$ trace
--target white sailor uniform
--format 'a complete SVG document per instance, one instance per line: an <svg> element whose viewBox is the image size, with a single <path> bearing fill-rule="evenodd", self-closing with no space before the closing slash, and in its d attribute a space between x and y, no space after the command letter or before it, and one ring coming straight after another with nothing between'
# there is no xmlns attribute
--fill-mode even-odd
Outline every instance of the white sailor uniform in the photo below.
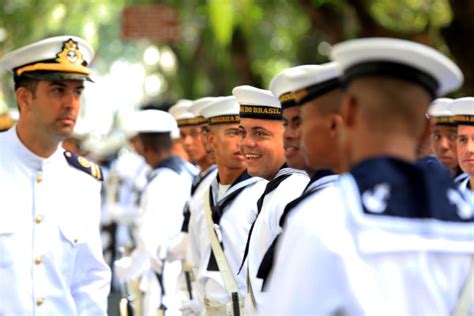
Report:
<svg viewBox="0 0 474 316"><path fill-rule="evenodd" d="M42 158L34 154L21 143L14 127L0 135L0 191L2 195L2 207L0 207L0 294L0 315L10 316L25 315L106 315L107 307L107 297L110 286L110 270L103 260L99 230L100 210L100 182L96 180L102 177L100 168L84 159L64 150L59 146L55 153L48 158Z"/></svg>
<svg viewBox="0 0 474 316"><path fill-rule="evenodd" d="M260 205L259 213L254 221L253 226L247 239L247 246L244 256L240 273L244 270L247 270L248 276L248 297L245 302L246 315L248 315L256 313L256 308L261 305L263 298L263 279L257 276L262 259L277 235L281 232L281 228L279 224L280 218L286 205L291 201L300 196L310 179L306 172L284 166L280 169L272 180L267 185L264 193L260 198L261 202L256 206ZM258 306L253 306L255 302Z"/></svg>
<svg viewBox="0 0 474 316"><path fill-rule="evenodd" d="M246 273L237 274L240 265L248 234L252 221L256 215L256 204L264 189L267 181L257 177L250 177L245 173L246 177L240 176L217 202L219 188L218 179L214 178L209 190L193 199L194 203L190 205L191 210L190 231L191 249L193 268L197 276L199 297L205 301L224 305L229 303L229 297L222 277L211 257L211 247L209 233L204 212L204 199L210 199L209 192L211 192L214 205L218 205L235 192L243 188L225 208L221 209L220 219L215 219L219 222L215 226L216 232L223 246L225 255L236 278L240 296L246 297Z"/></svg>
<svg viewBox="0 0 474 316"><path fill-rule="evenodd" d="M405 162L387 159L376 159L372 161L362 163L348 174L344 175L333 185L316 194L313 198L302 202L298 211L290 217L278 250L278 258L270 283L270 293L261 315L449 315L455 307L471 266L471 259L474 252L473 237L474 225L473 208L445 175L429 175L434 171L421 170ZM419 195L407 195L416 187ZM290 277L284 274L291 270L296 272ZM370 170L378 170L375 176Z"/></svg>
<svg viewBox="0 0 474 316"><path fill-rule="evenodd" d="M151 266L153 262L162 262L170 239L179 234L182 222L182 211L185 203L189 196L191 185L191 179L182 167L181 159L177 157L170 157L154 168L149 176L149 182L145 188L141 198L142 215L139 223L137 247L132 254L132 262L126 269L125 278L129 280L142 276L140 288L145 293L144 302L144 311L146 315L156 314L156 310L163 304L168 308L168 312L177 314L180 302L177 301L177 279L181 269L180 261L166 263L163 270L164 287L166 292L164 297L157 277Z"/></svg>

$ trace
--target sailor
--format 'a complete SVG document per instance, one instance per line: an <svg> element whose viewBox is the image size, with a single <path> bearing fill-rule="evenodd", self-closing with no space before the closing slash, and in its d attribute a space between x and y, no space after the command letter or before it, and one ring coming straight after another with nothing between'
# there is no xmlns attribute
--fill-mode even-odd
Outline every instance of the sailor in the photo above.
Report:
<svg viewBox="0 0 474 316"><path fill-rule="evenodd" d="M346 168L345 155L345 139L343 130L341 110L342 88L339 78L341 71L335 62L321 65L303 65L287 69L272 80L271 87L284 108L289 104L301 111L301 124L297 131L301 136L301 154L305 163L307 170L312 170L313 174L311 179L301 196L287 204L279 218L278 225L283 228L287 218L293 213L298 211L298 207L302 202L312 198L315 193L332 184ZM275 255L281 230L275 238L272 245L266 253L259 268L259 274L267 281L274 265Z"/></svg>
<svg viewBox="0 0 474 316"><path fill-rule="evenodd" d="M453 120L453 115L451 110L451 106L453 99L447 98L439 98L434 100L428 110L427 114L431 122L430 136L431 146L436 157L450 172L455 182L459 183L467 177L460 168L458 162L456 145L457 141L457 127Z"/></svg>
<svg viewBox="0 0 474 316"><path fill-rule="evenodd" d="M311 175L311 179L305 191L311 191L323 185L328 184L337 178L336 173L342 173L345 169L343 136L341 120L341 110L342 88L339 78L341 71L335 62L319 65L303 65L286 69L276 76L270 84L270 88L275 96L279 98L282 105L284 115L291 110L292 112L299 111L300 125L296 131L299 135L299 149L305 168Z"/></svg>
<svg viewBox="0 0 474 316"><path fill-rule="evenodd" d="M213 164L211 158L207 154L202 141L201 125L203 121L197 117L189 110L193 103L193 101L182 99L169 109L169 113L176 119L180 132L180 135L183 147L187 154L190 162L196 164L202 171L206 170Z"/></svg>
<svg viewBox="0 0 474 316"><path fill-rule="evenodd" d="M192 185L190 193L191 200L197 190L203 190L204 187L208 188L212 180L216 175L217 171L213 157L204 147L202 128L201 127L205 121L198 111L191 112L191 107L195 104L191 100L181 99L167 111L175 118L179 128L181 142L191 162L199 167L200 172L195 178ZM190 214L188 201L185 206L183 212L183 221L180 233L177 238L173 239L170 243L166 257L167 260L182 260L183 271L179 277L179 281L181 292L181 299L184 304L193 304L188 301L193 300L195 293L193 283L194 277L190 260L188 233ZM201 103L201 109L207 102Z"/></svg>
<svg viewBox="0 0 474 316"><path fill-rule="evenodd" d="M59 36L42 40L16 50L4 56L0 61L1 67L13 73L16 101L20 111L19 122L7 131L0 134L0 191L2 195L2 206L0 210L0 278L2 282L0 289L0 315L107 315L107 298L110 286L110 270L103 260L99 230L100 210L100 189L103 176L100 168L83 157L62 149L60 142L71 135L78 116L85 81L91 81L89 65L94 55L92 47L83 39L73 36Z"/></svg>
<svg viewBox="0 0 474 316"><path fill-rule="evenodd" d="M246 269L248 280L248 298L246 302L246 314L254 314L263 300L263 288L264 276L258 273L264 256L270 247L274 239L281 230L279 219L287 203L300 196L309 181L309 177L305 171L288 167L285 160L285 150L283 144L284 127L282 123L281 108L280 102L270 91L248 86L238 86L233 89L233 93L240 105L240 126L242 138L242 151L247 162L249 175L261 177L269 181L264 192L257 202L257 216L251 227L241 265L241 272Z"/></svg>
<svg viewBox="0 0 474 316"><path fill-rule="evenodd" d="M137 247L129 257L125 257L116 262L116 269L119 276L126 281L141 277L141 289L145 294L143 308L145 315L156 315L157 310L164 310L168 309L168 313L177 314L180 303L177 294L177 279L181 269L181 263L177 261L163 264L166 255L169 242L179 234L183 218L182 211L185 203L189 196L192 180L187 175L183 167L181 158L171 155L172 143L171 134L177 130L176 120L168 113L158 110L145 110L134 113L138 138L139 151L152 169L148 177L148 182L141 197L140 205L142 212L138 229L138 236Z"/></svg>
<svg viewBox="0 0 474 316"><path fill-rule="evenodd" d="M286 260L277 260L270 284L270 293L263 310L263 315L328 315L339 314L362 315L449 315L455 310L460 296L466 295L469 300L472 293L461 294L471 266L471 257L474 253L472 239L474 209L462 193L457 190L449 177L414 164L418 141L427 128L425 114L433 98L441 96L460 87L463 77L458 67L443 55L424 45L397 39L373 38L347 41L334 46L330 55L342 68L345 87L342 110L347 139L350 172L340 177L337 182L319 192L288 219L280 244L278 258L283 255ZM289 266L296 272L289 277L285 269Z"/></svg>
<svg viewBox="0 0 474 316"><path fill-rule="evenodd" d="M451 103L454 123L457 125L457 155L460 167L469 176L459 183L461 190L465 192L474 191L474 111L474 97L463 97L455 100Z"/></svg>
<svg viewBox="0 0 474 316"><path fill-rule="evenodd" d="M203 109L209 104L214 101L220 97L203 97L194 101L192 106L188 110L195 115L200 125L203 137L201 139L207 152L209 156L213 159L212 149L207 142L207 138L206 135L209 129L209 125L207 119L201 114Z"/></svg>
<svg viewBox="0 0 474 316"><path fill-rule="evenodd" d="M243 311L243 301L246 295L246 277L245 273L237 275L251 223L256 214L257 200L262 193L266 182L257 177L252 177L247 173L245 160L240 148L239 121L239 105L233 96L216 98L201 111L208 121L209 129L207 136L207 140L213 151L218 171L209 188L199 196L195 195L190 205L191 217L189 230L193 268L197 277L198 296L204 306L207 315L241 315ZM199 311L194 307L195 312Z"/></svg>

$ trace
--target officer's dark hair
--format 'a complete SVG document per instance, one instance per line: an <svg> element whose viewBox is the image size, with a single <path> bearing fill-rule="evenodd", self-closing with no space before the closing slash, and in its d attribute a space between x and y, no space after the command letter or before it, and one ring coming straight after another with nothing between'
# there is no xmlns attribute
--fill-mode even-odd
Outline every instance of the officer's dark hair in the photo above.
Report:
<svg viewBox="0 0 474 316"><path fill-rule="evenodd" d="M139 136L141 141L143 145L144 150L148 150L157 153L167 153L171 152L172 146L172 141L171 136L169 132L165 133L140 133Z"/></svg>
<svg viewBox="0 0 474 316"><path fill-rule="evenodd" d="M23 76L14 76L14 87L15 91L19 89L20 87L24 87L32 92L33 96L35 96L36 90L38 84L38 80L36 79L30 78Z"/></svg>

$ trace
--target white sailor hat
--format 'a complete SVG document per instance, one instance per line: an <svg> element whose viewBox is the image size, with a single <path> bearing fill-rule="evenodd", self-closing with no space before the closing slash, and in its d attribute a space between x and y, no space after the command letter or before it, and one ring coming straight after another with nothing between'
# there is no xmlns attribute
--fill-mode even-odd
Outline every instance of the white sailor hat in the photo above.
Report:
<svg viewBox="0 0 474 316"><path fill-rule="evenodd" d="M167 112L153 109L145 110L138 111L131 113L124 127L128 135L131 135L139 133L168 133L166 132L174 133L178 129L177 124L175 120L172 115Z"/></svg>
<svg viewBox="0 0 474 316"><path fill-rule="evenodd" d="M189 111L194 114L198 122L198 124L203 124L207 122L207 120L202 114L202 110L208 105L219 97L205 97L195 100L193 103L189 108Z"/></svg>
<svg viewBox="0 0 474 316"><path fill-rule="evenodd" d="M0 65L6 70L13 73L15 79L23 77L46 80L90 80L91 69L87 68L94 56L94 51L90 45L84 40L78 37L68 35L49 38L40 41L18 49L4 56L0 61Z"/></svg>
<svg viewBox="0 0 474 316"><path fill-rule="evenodd" d="M193 102L193 101L185 99L181 99L167 111L173 116L177 123L178 127L193 126L200 124L195 116L189 109Z"/></svg>
<svg viewBox="0 0 474 316"><path fill-rule="evenodd" d="M451 110L453 114L455 124L460 125L474 125L474 97L464 97L457 99L453 100L451 104Z"/></svg>
<svg viewBox="0 0 474 316"><path fill-rule="evenodd" d="M389 38L367 38L346 41L335 45L331 51L331 58L340 64L344 72L343 79L346 83L357 77L369 75L378 75L391 76L416 83L425 88L430 94L434 98L444 95L459 88L463 81L463 74L456 64L439 52L432 48L421 44L405 40Z"/></svg>
<svg viewBox="0 0 474 316"><path fill-rule="evenodd" d="M295 105L300 105L341 86L339 78L341 75L341 70L335 61L320 65L303 65L285 69L272 79L270 85L270 89L274 95L278 98L281 104L282 110Z"/></svg>
<svg viewBox="0 0 474 316"><path fill-rule="evenodd" d="M239 104L234 96L228 96L216 98L205 107L201 110L201 114L205 117L210 125L227 124L240 122L239 111L240 107Z"/></svg>
<svg viewBox="0 0 474 316"><path fill-rule="evenodd" d="M453 114L451 110L451 106L453 99L447 98L438 98L433 101L428 109L427 114L430 119L437 125L454 125Z"/></svg>
<svg viewBox="0 0 474 316"><path fill-rule="evenodd" d="M236 97L237 101L240 105L240 118L250 118L274 120L281 120L281 106L279 100L268 90L260 89L247 85L235 87L232 91L233 95Z"/></svg>

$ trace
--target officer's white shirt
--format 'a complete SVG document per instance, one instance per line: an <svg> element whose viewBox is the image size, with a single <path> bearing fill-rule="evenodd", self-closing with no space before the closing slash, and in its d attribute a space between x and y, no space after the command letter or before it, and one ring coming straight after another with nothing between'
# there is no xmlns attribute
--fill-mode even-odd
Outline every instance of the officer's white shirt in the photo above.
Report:
<svg viewBox="0 0 474 316"><path fill-rule="evenodd" d="M42 158L29 151L19 140L14 127L8 131L0 134L0 187L2 205L0 209L0 315L5 316L34 315L106 315L107 300L110 284L110 270L103 260L99 230L100 210L100 182L84 172L70 166L63 155L64 150L59 146L56 152L49 158Z"/></svg>
<svg viewBox="0 0 474 316"><path fill-rule="evenodd" d="M264 303L261 315L445 315L449 315L456 303L470 268L471 258L469 254L474 254L472 241L452 242L441 240L427 240L419 236L408 236L402 239L399 234L376 227L356 232L354 228L354 215L362 211L358 190L352 176L344 174L336 184L327 188L301 203L288 219L277 254L276 264L270 282L270 292ZM385 225L391 225L392 221L387 221Z"/></svg>
<svg viewBox="0 0 474 316"><path fill-rule="evenodd" d="M285 207L288 203L300 196L307 185L310 179L306 173L294 173L284 180L272 191L265 196L260 213L256 219L250 240L248 253L245 265L242 270L247 269L250 284L257 304L257 309L261 305L266 293L262 291L262 286L263 280L257 277L257 273L263 258L265 254L278 234L282 231L279 222ZM255 313L255 308L252 303L252 300L246 299L246 310L247 314Z"/></svg>
<svg viewBox="0 0 474 316"><path fill-rule="evenodd" d="M256 182L247 186L227 207L222 215L217 233L224 246L224 251L231 269L234 273L241 297L246 297L246 272L244 271L237 275L244 251L250 227L257 211L256 202L263 192L267 182L259 177ZM198 195L196 194L191 205L191 217L189 231L190 231L191 253L193 268L197 277L198 284L197 288L199 297L224 304L229 302L229 296L226 290L223 280L219 271L207 271L211 252L211 247L208 228L204 212L204 199L208 199L208 189ZM229 194L230 190L225 193Z"/></svg>

